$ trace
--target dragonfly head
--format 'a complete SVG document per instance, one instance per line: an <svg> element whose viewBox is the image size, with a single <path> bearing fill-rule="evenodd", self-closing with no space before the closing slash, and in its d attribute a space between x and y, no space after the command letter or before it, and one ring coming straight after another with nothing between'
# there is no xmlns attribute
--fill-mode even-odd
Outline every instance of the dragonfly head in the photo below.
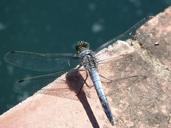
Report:
<svg viewBox="0 0 171 128"><path fill-rule="evenodd" d="M84 41L78 41L75 47L76 50L78 54L87 49L89 49L89 43L88 43Z"/></svg>

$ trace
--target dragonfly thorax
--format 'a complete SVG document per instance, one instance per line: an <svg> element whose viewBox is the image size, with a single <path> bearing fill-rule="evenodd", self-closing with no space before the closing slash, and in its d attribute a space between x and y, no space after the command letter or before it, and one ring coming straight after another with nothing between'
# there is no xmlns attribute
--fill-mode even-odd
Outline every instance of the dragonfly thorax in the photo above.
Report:
<svg viewBox="0 0 171 128"><path fill-rule="evenodd" d="M97 64L95 56L95 54L92 50L86 49L87 50L83 50L79 55L81 60L81 65L85 67L84 68L90 71L92 68L97 68Z"/></svg>

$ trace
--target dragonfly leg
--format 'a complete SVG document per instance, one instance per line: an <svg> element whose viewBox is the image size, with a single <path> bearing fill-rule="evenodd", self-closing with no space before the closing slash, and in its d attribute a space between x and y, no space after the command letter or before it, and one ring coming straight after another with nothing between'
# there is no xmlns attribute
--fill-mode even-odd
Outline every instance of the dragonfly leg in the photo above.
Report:
<svg viewBox="0 0 171 128"><path fill-rule="evenodd" d="M114 81L110 79L105 77L106 76L104 76L100 74L99 75L99 76L109 81L107 83L113 82Z"/></svg>
<svg viewBox="0 0 171 128"><path fill-rule="evenodd" d="M78 71L85 71L86 73L86 78L84 79L84 83L87 87L92 88L93 86L94 85L90 85L86 82L89 75L87 74L89 74L87 70L85 70L82 69Z"/></svg>
<svg viewBox="0 0 171 128"><path fill-rule="evenodd" d="M88 71L86 71L86 79L85 77L84 81L87 87L92 88L93 86L94 85L89 85L86 81L88 77Z"/></svg>
<svg viewBox="0 0 171 128"><path fill-rule="evenodd" d="M92 86L87 83L86 81L88 77L88 71L83 69L78 70L81 71L85 71L86 73L86 77L83 81L84 84L82 86L79 90L77 94L77 96L80 94L84 85L85 84L88 88L92 88L93 86L92 84Z"/></svg>
<svg viewBox="0 0 171 128"><path fill-rule="evenodd" d="M87 74L89 74L87 70L83 69L80 69L82 65L81 63L76 69L80 71L85 71L86 73L86 78L84 80L84 84L89 88L95 87L93 85L89 85L86 81L89 75ZM82 89L81 87L80 91Z"/></svg>

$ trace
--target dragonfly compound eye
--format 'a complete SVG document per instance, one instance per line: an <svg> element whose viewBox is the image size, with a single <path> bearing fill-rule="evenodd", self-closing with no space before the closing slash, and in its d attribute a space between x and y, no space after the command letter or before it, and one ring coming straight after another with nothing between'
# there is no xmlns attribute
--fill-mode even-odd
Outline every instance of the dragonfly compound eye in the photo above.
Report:
<svg viewBox="0 0 171 128"><path fill-rule="evenodd" d="M78 41L75 47L75 48L78 53L82 51L84 49L89 49L89 44L87 42L83 41Z"/></svg>

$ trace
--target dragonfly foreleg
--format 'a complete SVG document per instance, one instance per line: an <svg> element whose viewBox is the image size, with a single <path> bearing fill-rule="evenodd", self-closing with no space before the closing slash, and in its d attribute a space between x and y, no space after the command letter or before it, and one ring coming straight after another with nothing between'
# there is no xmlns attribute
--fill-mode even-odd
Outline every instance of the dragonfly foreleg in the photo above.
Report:
<svg viewBox="0 0 171 128"><path fill-rule="evenodd" d="M79 90L77 94L78 97L81 92L82 92L82 87L83 89L84 84L89 88L95 87L92 85L90 85L86 82L88 77L89 77L89 74L87 70L83 69L79 69L79 71L85 71L86 76L85 77L83 80L83 84L84 83ZM88 94L87 96L89 97ZM85 91L85 90L84 89L84 91Z"/></svg>
<svg viewBox="0 0 171 128"><path fill-rule="evenodd" d="M93 86L94 85L90 85L86 82L89 75L88 71L83 69L79 70L80 71L85 71L86 73L85 72L86 75L84 81L84 83L87 87L92 88Z"/></svg>
<svg viewBox="0 0 171 128"><path fill-rule="evenodd" d="M88 77L88 72L87 71L83 69L79 69L79 71L86 71L86 77L87 78L83 79L83 83L84 83L79 90L77 94L77 96L80 94L84 85L84 84L88 87L90 87L87 83L86 81Z"/></svg>

